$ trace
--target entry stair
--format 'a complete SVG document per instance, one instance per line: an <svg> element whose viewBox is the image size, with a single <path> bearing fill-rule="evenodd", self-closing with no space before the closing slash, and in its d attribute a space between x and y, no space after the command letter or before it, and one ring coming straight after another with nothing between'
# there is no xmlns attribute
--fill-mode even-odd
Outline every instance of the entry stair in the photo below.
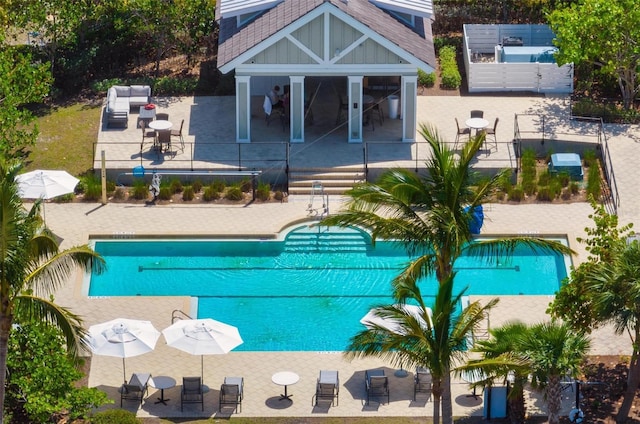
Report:
<svg viewBox="0 0 640 424"><path fill-rule="evenodd" d="M319 182L323 187L325 195L339 195L343 194L357 183L365 182L365 172L363 167L348 167L346 168L290 168L289 173L289 189L288 193L291 195L308 195L312 194L313 186L313 182Z"/></svg>
<svg viewBox="0 0 640 424"><path fill-rule="evenodd" d="M355 229L331 229L321 226L314 226L312 227L305 227L291 232L286 238L284 248L285 252L295 253L328 252L341 252L345 253L362 252L367 252L371 245L367 235Z"/></svg>

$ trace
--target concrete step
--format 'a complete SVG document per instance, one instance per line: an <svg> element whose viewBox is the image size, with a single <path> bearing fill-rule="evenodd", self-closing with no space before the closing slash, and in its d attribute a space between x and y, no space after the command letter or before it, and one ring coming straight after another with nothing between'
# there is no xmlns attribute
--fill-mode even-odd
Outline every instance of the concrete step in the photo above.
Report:
<svg viewBox="0 0 640 424"><path fill-rule="evenodd" d="M319 194L317 188L314 190L314 185L320 183L325 194L334 195L338 195L342 194L353 187L357 183L364 181L365 177L364 169L358 167L353 167L349 168L332 169L324 168L291 168L289 171L289 193L292 194Z"/></svg>

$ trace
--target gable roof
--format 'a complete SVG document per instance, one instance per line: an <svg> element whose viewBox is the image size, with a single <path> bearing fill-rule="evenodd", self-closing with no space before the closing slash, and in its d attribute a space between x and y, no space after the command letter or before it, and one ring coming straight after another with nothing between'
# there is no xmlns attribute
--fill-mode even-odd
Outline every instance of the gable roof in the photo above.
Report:
<svg viewBox="0 0 640 424"><path fill-rule="evenodd" d="M415 27L410 27L402 23L388 13L367 0L283 0L271 9L267 10L253 21L242 27L237 27L237 21L236 17L226 18L222 16L219 20L219 34L217 66L221 68L233 61L248 50L277 33L284 28L315 9L326 3L330 4L421 61L435 68L436 60L433 42L430 19L416 16L415 21ZM220 1L215 16L220 16Z"/></svg>

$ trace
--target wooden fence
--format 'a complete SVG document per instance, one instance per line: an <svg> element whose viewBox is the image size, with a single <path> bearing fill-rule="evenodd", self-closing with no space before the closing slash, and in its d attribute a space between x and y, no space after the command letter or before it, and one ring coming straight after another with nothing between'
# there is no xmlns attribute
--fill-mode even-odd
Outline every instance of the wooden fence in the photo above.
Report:
<svg viewBox="0 0 640 424"><path fill-rule="evenodd" d="M464 25L463 44L463 53L469 92L524 91L529 91L543 93L573 93L573 64L568 64L560 66L554 63L540 63L536 62L516 63L500 63L495 60L497 47L508 41L517 42L524 46L552 46L554 35L548 26L544 25Z"/></svg>

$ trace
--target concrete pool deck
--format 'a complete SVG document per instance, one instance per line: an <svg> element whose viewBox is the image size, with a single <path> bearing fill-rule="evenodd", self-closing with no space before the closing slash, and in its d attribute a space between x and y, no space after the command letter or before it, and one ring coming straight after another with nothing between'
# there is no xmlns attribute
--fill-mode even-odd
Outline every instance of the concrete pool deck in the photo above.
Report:
<svg viewBox="0 0 640 424"><path fill-rule="evenodd" d="M312 352L286 352L270 353L236 352L204 358L204 383L212 389L205 395L205 409L202 413L197 405L188 405L180 412L180 384L183 376L200 375L200 358L168 347L161 336L154 352L125 360L127 373L140 372L171 376L177 380L178 386L164 391L169 405L154 404L157 394L154 388L140 408L133 402L125 403L125 408L134 411L141 417L225 417L218 410L218 389L225 376L244 376L245 394L241 415L248 417L287 416L336 416L432 416L432 402L413 402L412 372L405 378L393 377L396 365L375 359L345 361L340 353ZM89 235L99 234L117 238L135 235L241 235L274 234L294 222L307 218L308 196L290 196L287 203L253 204L245 206L223 205L179 205L151 206L128 204L47 204L47 224L62 240L63 249L87 242ZM584 228L594 226L588 216L593 212L587 203L572 204L486 205L483 234L567 234L571 247L578 253L573 263L585 260L584 246L576 243L576 237L585 236ZM83 317L86 326L120 317L150 320L160 331L170 325L172 310L190 311L190 299L182 297L88 298L82 295L82 276L79 276L56 293L56 301ZM634 158L640 157L640 132L636 126L608 126L609 143L621 199L619 214L621 223L637 222L640 217L637 183L637 167ZM495 327L509 320L518 319L531 323L546 320L545 310L550 300L548 296L505 296L491 313L491 326ZM89 385L106 391L119 408L118 388L122 382L122 359L94 355L89 376ZM334 369L339 371L341 385L339 407L314 409L311 402L320 369ZM364 369L384 367L390 376L391 400L389 404L364 406ZM468 384L458 378L452 383L454 416L482 415L482 398L471 398ZM630 354L629 338L614 336L611 329L605 328L594 333L592 354ZM452 113L469 109L466 97L430 98L429 120L433 122L450 122ZM300 375L300 381L288 389L294 395L292 403L278 400L282 388L271 382L271 374L289 369ZM513 103L524 99L491 98L491 107L513 113ZM545 406L538 395L529 400L529 413L538 414ZM573 393L565 391L567 397L563 413L567 413L571 406ZM341 198L330 199L330 210L338 211Z"/></svg>

